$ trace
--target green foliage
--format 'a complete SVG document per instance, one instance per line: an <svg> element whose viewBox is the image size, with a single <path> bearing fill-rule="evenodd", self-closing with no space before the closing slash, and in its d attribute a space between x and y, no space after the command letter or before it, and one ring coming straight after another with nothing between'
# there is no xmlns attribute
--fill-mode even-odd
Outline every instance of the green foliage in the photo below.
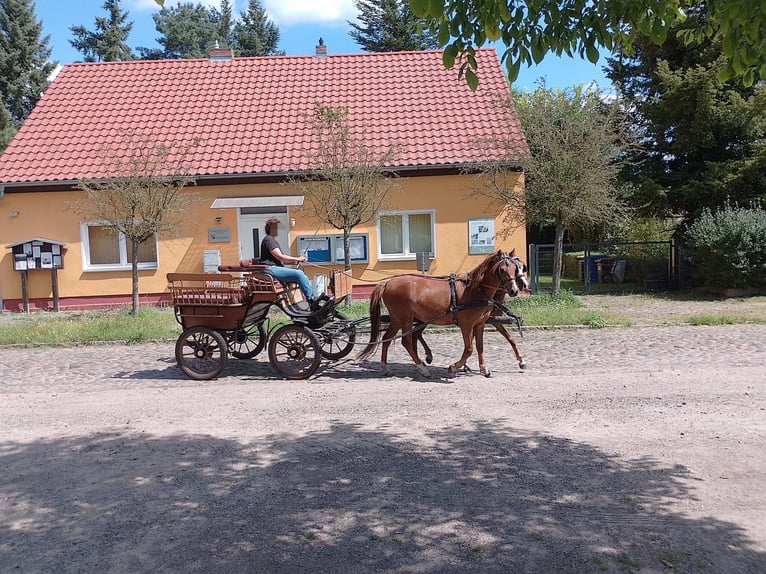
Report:
<svg viewBox="0 0 766 574"><path fill-rule="evenodd" d="M234 26L232 37L232 47L237 56L258 56L283 55L284 51L278 50L280 35L277 25L270 21L266 12L259 0L249 0L247 10L241 13L240 19Z"/></svg>
<svg viewBox="0 0 766 574"><path fill-rule="evenodd" d="M0 151L4 148L29 114L49 84L48 78L58 63L49 61L51 50L48 46L49 36L42 37L42 23L37 20L32 0L0 0L0 108Z"/></svg>
<svg viewBox="0 0 766 574"><path fill-rule="evenodd" d="M228 45L228 38L221 33L220 24L221 14L214 8L209 8L202 4L183 3L169 7L164 7L157 13L153 15L156 28L161 35L156 41L164 48L160 50L138 47L142 59L169 59L192 58L207 58L210 50L217 44L222 45Z"/></svg>
<svg viewBox="0 0 766 574"><path fill-rule="evenodd" d="M127 39L133 26L133 22L126 22L129 12L122 12L120 5L120 0L104 0L103 9L108 12L108 17L95 17L95 31L88 30L85 26L74 26L70 27L75 40L70 40L70 44L84 55L84 61L89 62L134 60L134 55L127 43Z"/></svg>
<svg viewBox="0 0 766 574"><path fill-rule="evenodd" d="M430 30L439 38L440 44L459 56L460 72L472 86L476 79L475 48L490 42L501 40L507 48L502 56L511 80L515 79L522 64L529 65L541 62L548 53L576 55L596 63L600 50L632 52L634 39L639 34L648 38L655 44L663 44L674 21L686 20L686 7L693 15L700 2L696 0L612 0L605 2L550 0L543 2L531 0L409 0L412 11L417 17L425 19ZM683 41L698 43L708 38L725 40L720 51L727 66L720 72L722 78L741 77L746 86L766 76L766 13L752 1L707 0L706 25L685 31Z"/></svg>
<svg viewBox="0 0 766 574"><path fill-rule="evenodd" d="M548 89L543 82L534 92L519 94L514 100L508 99L503 104L509 117L518 114L531 154L529 158L519 157L515 138L500 133L488 143L486 155L497 157L498 149L503 157L498 161L489 161L477 165L480 175L475 193L505 207L505 223L507 227L552 221L555 225L553 275L553 291L559 292L564 234L573 231L590 232L594 227L620 224L627 216L622 199L623 190L618 180L621 159L634 143L629 121L616 102L606 103L598 88L587 88L581 85L565 90ZM515 178L508 179L508 173L520 164L524 167L526 189L515 187Z"/></svg>
<svg viewBox="0 0 766 574"><path fill-rule="evenodd" d="M721 40L710 40L700 45L686 46L680 37L686 30L704 28L707 19L696 13L683 24L674 24L664 44L658 46L647 36L637 35L634 55L622 53L608 62L607 75L617 86L627 105L634 111L637 124L643 130L645 141L643 148L637 151L624 177L635 184L630 203L645 214L661 216L682 215L688 222L698 216L702 208L718 209L728 197L741 204L764 197L766 180L766 83L749 86L739 77L722 83L719 72L727 65L721 57Z"/></svg>
<svg viewBox="0 0 766 574"><path fill-rule="evenodd" d="M695 285L717 288L729 288L766 287L766 211L758 207L744 208L727 204L721 210L714 212L709 209L703 209L702 215L688 227L685 235L690 272Z"/></svg>
<svg viewBox="0 0 766 574"><path fill-rule="evenodd" d="M414 16L406 0L354 0L354 4L359 12L358 20L360 25L353 21L348 22L353 29L349 34L366 52L385 52L434 49L439 48L439 42L436 36L423 30L423 20Z"/></svg>

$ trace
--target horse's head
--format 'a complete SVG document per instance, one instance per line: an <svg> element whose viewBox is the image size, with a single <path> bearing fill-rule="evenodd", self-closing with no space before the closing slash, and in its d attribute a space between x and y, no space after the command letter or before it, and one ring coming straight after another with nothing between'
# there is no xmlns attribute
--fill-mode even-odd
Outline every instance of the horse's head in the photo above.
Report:
<svg viewBox="0 0 766 574"><path fill-rule="evenodd" d="M499 260L496 268L501 287L509 296L514 297L518 295L521 291L528 292L529 286L526 275L527 267L520 258L515 255L515 249L509 253L498 251Z"/></svg>
<svg viewBox="0 0 766 574"><path fill-rule="evenodd" d="M499 285L509 296L514 297L519 294L519 269L516 263L515 250L510 253L511 254L502 251L498 251L498 261L496 267L496 271L499 281Z"/></svg>

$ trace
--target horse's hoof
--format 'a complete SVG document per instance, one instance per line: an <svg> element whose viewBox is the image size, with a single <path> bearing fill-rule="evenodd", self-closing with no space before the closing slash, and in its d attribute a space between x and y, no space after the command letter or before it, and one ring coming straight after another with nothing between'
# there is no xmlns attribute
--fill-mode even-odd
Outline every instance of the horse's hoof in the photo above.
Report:
<svg viewBox="0 0 766 574"><path fill-rule="evenodd" d="M421 364L416 366L420 374L424 377L430 377L430 371L423 365Z"/></svg>
<svg viewBox="0 0 766 574"><path fill-rule="evenodd" d="M458 370L454 365L450 365L448 368L448 373L453 374L457 373Z"/></svg>
<svg viewBox="0 0 766 574"><path fill-rule="evenodd" d="M490 378L492 377L492 373L490 369L482 369L481 372L481 374L485 376L486 378Z"/></svg>
<svg viewBox="0 0 766 574"><path fill-rule="evenodd" d="M526 363L523 361L522 360L519 364L519 368L522 369L526 369Z"/></svg>
<svg viewBox="0 0 766 574"><path fill-rule="evenodd" d="M431 364L433 360L433 357L429 355L430 356L426 356L425 360L427 364Z"/></svg>

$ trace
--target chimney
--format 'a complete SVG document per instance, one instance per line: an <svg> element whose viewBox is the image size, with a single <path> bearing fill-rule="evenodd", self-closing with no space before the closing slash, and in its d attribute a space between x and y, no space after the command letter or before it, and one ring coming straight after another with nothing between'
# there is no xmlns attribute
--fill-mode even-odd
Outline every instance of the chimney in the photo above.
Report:
<svg viewBox="0 0 766 574"><path fill-rule="evenodd" d="M209 61L232 61L234 57L233 51L232 49L220 48L218 42L216 41L215 47L211 49L209 53Z"/></svg>
<svg viewBox="0 0 766 574"><path fill-rule="evenodd" d="M327 56L327 48L324 43L324 41L320 36L318 43L316 46L316 57L320 59L325 59Z"/></svg>

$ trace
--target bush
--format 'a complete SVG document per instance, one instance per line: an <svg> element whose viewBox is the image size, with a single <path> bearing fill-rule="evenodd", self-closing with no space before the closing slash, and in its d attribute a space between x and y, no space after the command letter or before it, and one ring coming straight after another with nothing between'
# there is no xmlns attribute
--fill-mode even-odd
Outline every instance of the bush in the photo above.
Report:
<svg viewBox="0 0 766 574"><path fill-rule="evenodd" d="M687 251L690 275L696 285L714 288L755 288L766 287L766 211L757 207L743 208L727 204L721 210L714 212L706 208L698 219L689 226L686 232Z"/></svg>

